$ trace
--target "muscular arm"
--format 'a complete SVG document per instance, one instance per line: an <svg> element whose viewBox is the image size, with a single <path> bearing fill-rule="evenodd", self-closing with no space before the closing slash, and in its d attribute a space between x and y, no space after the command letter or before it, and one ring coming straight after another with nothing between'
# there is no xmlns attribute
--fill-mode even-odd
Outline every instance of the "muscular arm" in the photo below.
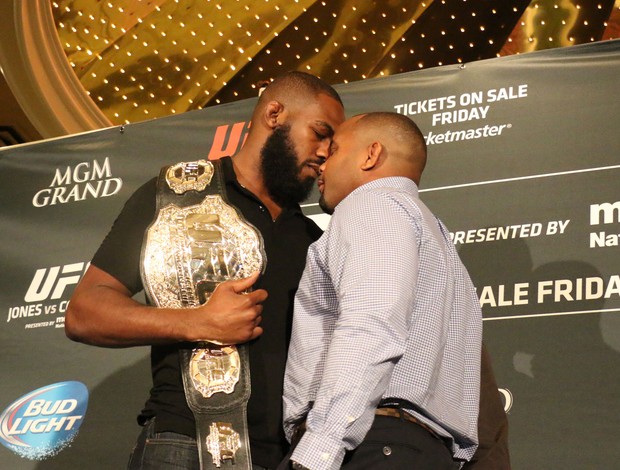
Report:
<svg viewBox="0 0 620 470"><path fill-rule="evenodd" d="M262 303L267 297L267 291L258 290L245 294L241 293L252 286L258 277L258 273L245 279L225 282L216 289L207 303L199 307L182 309L157 308L144 305L132 299L131 292L115 278L92 264L75 290L68 307L65 319L65 332L71 340L106 347L123 347L171 343L183 341L213 340L228 344L236 344L246 342L262 334L262 328L258 326L261 320Z"/></svg>

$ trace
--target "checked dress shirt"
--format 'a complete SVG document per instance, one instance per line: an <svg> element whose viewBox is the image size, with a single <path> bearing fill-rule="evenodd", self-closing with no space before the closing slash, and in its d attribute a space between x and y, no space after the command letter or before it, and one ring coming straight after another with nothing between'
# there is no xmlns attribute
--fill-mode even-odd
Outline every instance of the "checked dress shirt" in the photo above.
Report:
<svg viewBox="0 0 620 470"><path fill-rule="evenodd" d="M374 180L356 189L337 206L326 231L309 249L305 270L296 295L293 328L284 385L284 427L289 441L297 424L305 418L307 430L292 455L292 460L314 470L339 469L345 453L361 444L373 421L375 408L383 397L399 398L413 403L416 409L405 409L436 432L451 440L454 458L469 460L476 450L482 320L479 302L469 275L460 260L446 228L419 199L417 184L403 176Z"/></svg>

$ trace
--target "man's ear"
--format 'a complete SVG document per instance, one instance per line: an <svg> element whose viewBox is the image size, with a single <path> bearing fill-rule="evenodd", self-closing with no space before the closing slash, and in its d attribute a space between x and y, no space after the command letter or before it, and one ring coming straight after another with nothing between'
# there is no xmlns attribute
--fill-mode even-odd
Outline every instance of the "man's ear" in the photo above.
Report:
<svg viewBox="0 0 620 470"><path fill-rule="evenodd" d="M266 104L264 112L264 117L266 124L269 128L274 129L280 125L284 122L284 118L286 114L285 109L283 104L276 100L272 100Z"/></svg>
<svg viewBox="0 0 620 470"><path fill-rule="evenodd" d="M381 158L383 151L383 147L381 143L376 140L367 147L366 157L361 167L362 171L368 171L373 169L379 166Z"/></svg>

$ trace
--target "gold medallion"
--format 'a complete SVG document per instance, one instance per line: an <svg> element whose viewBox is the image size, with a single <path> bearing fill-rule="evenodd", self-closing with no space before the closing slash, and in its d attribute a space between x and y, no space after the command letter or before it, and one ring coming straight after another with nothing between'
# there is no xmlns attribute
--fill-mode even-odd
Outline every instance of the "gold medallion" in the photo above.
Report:
<svg viewBox="0 0 620 470"><path fill-rule="evenodd" d="M213 347L197 348L193 350L189 366L190 368L190 375L195 389L202 394L203 397L208 398L214 394L220 392L228 394L232 393L236 384L239 379L241 363L239 355L236 346L226 346L222 347Z"/></svg>
<svg viewBox="0 0 620 470"><path fill-rule="evenodd" d="M213 464L219 469L223 460L230 460L234 461L235 454L241 445L239 434L233 429L231 423L219 422L212 422L209 428L210 432L206 439L207 449L212 456Z"/></svg>
<svg viewBox="0 0 620 470"><path fill-rule="evenodd" d="M181 162L169 167L166 173L166 181L169 187L177 194L182 194L190 190L202 191L210 184L214 171L213 164L207 160L200 160L192 162Z"/></svg>

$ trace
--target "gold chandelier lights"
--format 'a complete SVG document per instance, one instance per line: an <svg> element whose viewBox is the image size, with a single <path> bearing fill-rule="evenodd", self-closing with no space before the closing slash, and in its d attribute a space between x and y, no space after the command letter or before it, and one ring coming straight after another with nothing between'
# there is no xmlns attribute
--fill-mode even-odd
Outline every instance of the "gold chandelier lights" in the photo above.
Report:
<svg viewBox="0 0 620 470"><path fill-rule="evenodd" d="M253 96L257 93L256 84L288 70L305 70L335 84L438 66L619 37L620 0L498 0L428 0L424 1L300 0L53 0L51 8L60 43L73 70L86 91L112 124L121 124L159 117Z"/></svg>

